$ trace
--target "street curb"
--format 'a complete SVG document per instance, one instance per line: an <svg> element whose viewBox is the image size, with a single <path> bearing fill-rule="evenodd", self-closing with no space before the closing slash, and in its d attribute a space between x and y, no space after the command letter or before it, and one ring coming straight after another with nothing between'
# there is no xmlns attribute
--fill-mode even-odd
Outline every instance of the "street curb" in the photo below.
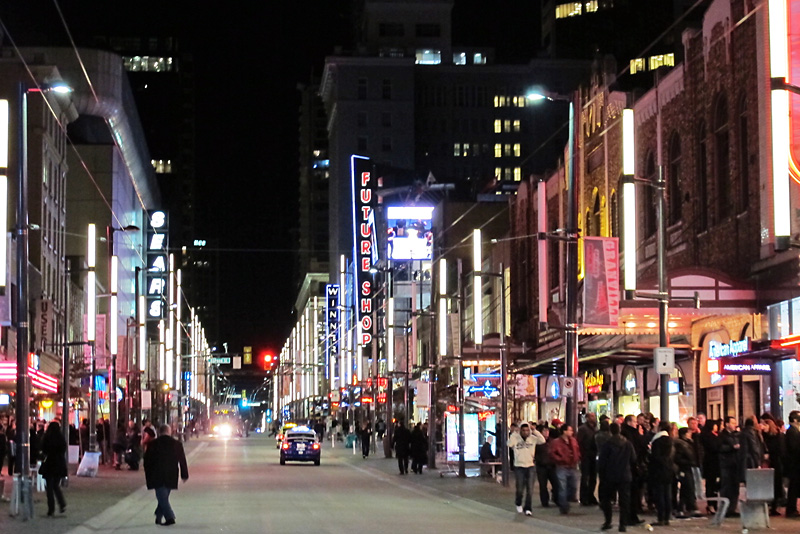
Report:
<svg viewBox="0 0 800 534"><path fill-rule="evenodd" d="M65 534L96 534L100 532L117 530L115 526L111 526L112 523L119 525L119 520L124 517L125 522L121 524L128 524L128 521L139 514L141 508L145 507L144 500L151 504L152 499L149 495L149 491L146 486L142 486L131 494L127 496L114 505L69 531ZM195 457L201 451L208 446L208 442L201 442L187 454L187 461Z"/></svg>
<svg viewBox="0 0 800 534"><path fill-rule="evenodd" d="M532 528L544 529L549 532L555 532L561 534L584 534L589 531L543 520L536 517L528 517L502 508L464 497L442 490L412 483L405 483L389 475L377 468L366 466L362 467L355 465L343 458L343 463L349 467L374 478L383 480L399 488L426 496L444 499L446 504L467 512L480 513L496 516L500 519L512 521L519 518Z"/></svg>

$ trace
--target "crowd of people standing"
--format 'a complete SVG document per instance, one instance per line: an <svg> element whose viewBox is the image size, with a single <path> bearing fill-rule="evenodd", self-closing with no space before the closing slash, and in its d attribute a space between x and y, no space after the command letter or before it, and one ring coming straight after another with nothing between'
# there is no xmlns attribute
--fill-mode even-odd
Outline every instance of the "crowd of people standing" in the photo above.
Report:
<svg viewBox="0 0 800 534"><path fill-rule="evenodd" d="M717 511L698 497L720 495L730 500L729 516L736 517L740 490L747 469L770 468L774 470L774 497L769 507L770 515L781 515L779 509L783 506L785 517L798 517L797 504L800 490L800 411L792 411L787 425L768 413L747 418L741 424L734 416L711 421L703 414L688 419L685 427L645 414L598 418L590 412L575 433L573 427L556 419L550 422L511 424L508 446L516 481L515 503L517 512L532 515L531 506L534 475L539 485L539 499L544 508L556 502L562 514L569 514L570 503L600 507L604 515L603 531L612 528L612 503L619 504L619 532L625 532L628 526L643 523L642 515L649 511L656 515L655 526L669 526L670 520L702 516Z"/></svg>

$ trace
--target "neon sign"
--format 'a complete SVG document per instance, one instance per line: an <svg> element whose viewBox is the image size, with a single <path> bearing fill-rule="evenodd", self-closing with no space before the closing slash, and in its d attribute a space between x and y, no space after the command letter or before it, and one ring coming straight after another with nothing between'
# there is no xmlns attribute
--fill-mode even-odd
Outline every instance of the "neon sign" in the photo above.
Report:
<svg viewBox="0 0 800 534"><path fill-rule="evenodd" d="M351 172L353 203L353 221L354 253L356 269L356 285L355 290L358 318L358 342L366 354L371 354L371 345L373 341L373 276L371 271L377 261L376 230L374 208L377 197L376 190L378 181L373 175L370 160L364 157L353 155L351 159Z"/></svg>
<svg viewBox="0 0 800 534"><path fill-rule="evenodd" d="M330 366L331 358L339 354L339 335L340 313L339 305L340 301L340 286L337 284L328 284L325 291L326 301L325 308L326 348L326 359L328 363L326 366L326 373L330 373Z"/></svg>
<svg viewBox="0 0 800 534"><path fill-rule="evenodd" d="M468 395L483 394L484 397L489 398L493 398L499 396L500 392L498 387L491 385L490 381L486 380L483 385L473 386L468 386L467 391Z"/></svg>
<svg viewBox="0 0 800 534"><path fill-rule="evenodd" d="M720 360L720 375L767 375L771 373L772 369L771 362L767 360L744 358L724 358Z"/></svg>
<svg viewBox="0 0 800 534"><path fill-rule="evenodd" d="M591 394L595 394L601 392L603 388L604 384L604 375L598 370L593 374L585 373L584 382L585 387L587 393Z"/></svg>
<svg viewBox="0 0 800 534"><path fill-rule="evenodd" d="M709 342L709 358L714 359L731 356L736 356L749 351L750 349L750 337L745 337L744 339L737 341L731 341L725 345L713 340Z"/></svg>
<svg viewBox="0 0 800 534"><path fill-rule="evenodd" d="M157 320L164 317L165 296L167 288L168 264L167 260L168 242L168 219L165 211L154 211L149 215L147 231L147 246L146 257L147 263L145 288L147 299L147 315L150 319Z"/></svg>

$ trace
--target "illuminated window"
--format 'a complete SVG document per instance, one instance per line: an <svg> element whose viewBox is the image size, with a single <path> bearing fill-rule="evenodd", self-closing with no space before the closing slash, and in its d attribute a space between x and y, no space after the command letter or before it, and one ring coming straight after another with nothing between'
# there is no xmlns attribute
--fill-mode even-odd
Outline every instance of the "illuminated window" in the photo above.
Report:
<svg viewBox="0 0 800 534"><path fill-rule="evenodd" d="M649 59L649 69L654 70L660 67L665 66L674 66L674 54L670 53L671 54L666 54L651 56Z"/></svg>
<svg viewBox="0 0 800 534"><path fill-rule="evenodd" d="M427 65L436 65L441 64L441 51L433 49L417 49L416 52L416 64Z"/></svg>
<svg viewBox="0 0 800 534"><path fill-rule="evenodd" d="M521 155L521 145L520 143L515 143L513 146L514 157L520 157Z"/></svg>
<svg viewBox="0 0 800 534"><path fill-rule="evenodd" d="M514 181L521 181L521 168L519 167L515 167L513 173L513 177Z"/></svg>
<svg viewBox="0 0 800 534"><path fill-rule="evenodd" d="M514 120L513 123L513 131L518 133L519 132L520 132L521 125L520 120Z"/></svg>
<svg viewBox="0 0 800 534"><path fill-rule="evenodd" d="M465 156L469 156L469 147L470 147L469 143L463 143L462 146L462 156L467 157Z"/></svg>
<svg viewBox="0 0 800 534"><path fill-rule="evenodd" d="M505 168L504 170L504 174L503 179L506 181L511 181L512 177L512 169L510 168Z"/></svg>
<svg viewBox="0 0 800 534"><path fill-rule="evenodd" d="M500 97L498 96L494 96L494 107L500 107L499 103L500 99Z"/></svg>
<svg viewBox="0 0 800 534"><path fill-rule="evenodd" d="M503 131L507 133L511 131L511 121L509 120L505 120L503 123Z"/></svg>
<svg viewBox="0 0 800 534"><path fill-rule="evenodd" d="M494 145L494 152L495 158L499 158L502 157L502 145L498 143Z"/></svg>
<svg viewBox="0 0 800 534"><path fill-rule="evenodd" d="M501 96L499 97L500 101L499 107L504 107L507 105L506 102L506 98L505 96Z"/></svg>
<svg viewBox="0 0 800 534"><path fill-rule="evenodd" d="M453 155L457 157L461 155L461 147L460 143L455 143L454 146L454 150Z"/></svg>
<svg viewBox="0 0 800 534"><path fill-rule="evenodd" d="M454 53L453 56L453 63L456 65L466 65L467 63L466 53L462 52L463 53Z"/></svg>
<svg viewBox="0 0 800 534"><path fill-rule="evenodd" d="M598 1L596 0L592 0L584 4L586 13L594 12L598 11Z"/></svg>
<svg viewBox="0 0 800 534"><path fill-rule="evenodd" d="M515 97L515 105L518 107L526 107L527 103L527 99L526 96L522 95L522 96Z"/></svg>
<svg viewBox="0 0 800 534"><path fill-rule="evenodd" d="M171 164L171 160L154 160L156 159L150 161L154 169L157 174L168 174L172 172Z"/></svg>
<svg viewBox="0 0 800 534"><path fill-rule="evenodd" d="M512 99L510 96L510 100L514 103L511 104L515 107L519 106L518 105L518 97L514 96Z"/></svg>
<svg viewBox="0 0 800 534"><path fill-rule="evenodd" d="M473 63L476 64L486 64L486 57L481 53L475 53L473 57Z"/></svg>
<svg viewBox="0 0 800 534"><path fill-rule="evenodd" d="M498 119L494 121L494 132L497 133L501 133L501 125L502 121Z"/></svg>
<svg viewBox="0 0 800 534"><path fill-rule="evenodd" d="M630 60L630 72L632 75L645 70L645 62L644 58L638 58Z"/></svg>
<svg viewBox="0 0 800 534"><path fill-rule="evenodd" d="M494 171L494 175L495 179L499 179L501 177L502 173L502 168L498 167L496 167Z"/></svg>
<svg viewBox="0 0 800 534"><path fill-rule="evenodd" d="M511 156L511 144L505 144L503 148L503 152L504 156L509 157Z"/></svg>
<svg viewBox="0 0 800 534"><path fill-rule="evenodd" d="M582 13L582 3L578 2L572 2L570 3L563 4L556 6L556 17L557 19L570 17L575 16L580 16Z"/></svg>

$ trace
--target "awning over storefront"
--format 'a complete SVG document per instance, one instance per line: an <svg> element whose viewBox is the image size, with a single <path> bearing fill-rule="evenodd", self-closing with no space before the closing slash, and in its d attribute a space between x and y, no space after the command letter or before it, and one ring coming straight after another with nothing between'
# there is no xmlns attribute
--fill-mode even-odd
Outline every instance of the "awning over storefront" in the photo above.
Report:
<svg viewBox="0 0 800 534"><path fill-rule="evenodd" d="M57 393L59 381L57 378L35 369L29 366L28 370L32 387L39 390L50 393ZM17 367L16 362L0 362L0 386L4 383L16 383L17 377Z"/></svg>

